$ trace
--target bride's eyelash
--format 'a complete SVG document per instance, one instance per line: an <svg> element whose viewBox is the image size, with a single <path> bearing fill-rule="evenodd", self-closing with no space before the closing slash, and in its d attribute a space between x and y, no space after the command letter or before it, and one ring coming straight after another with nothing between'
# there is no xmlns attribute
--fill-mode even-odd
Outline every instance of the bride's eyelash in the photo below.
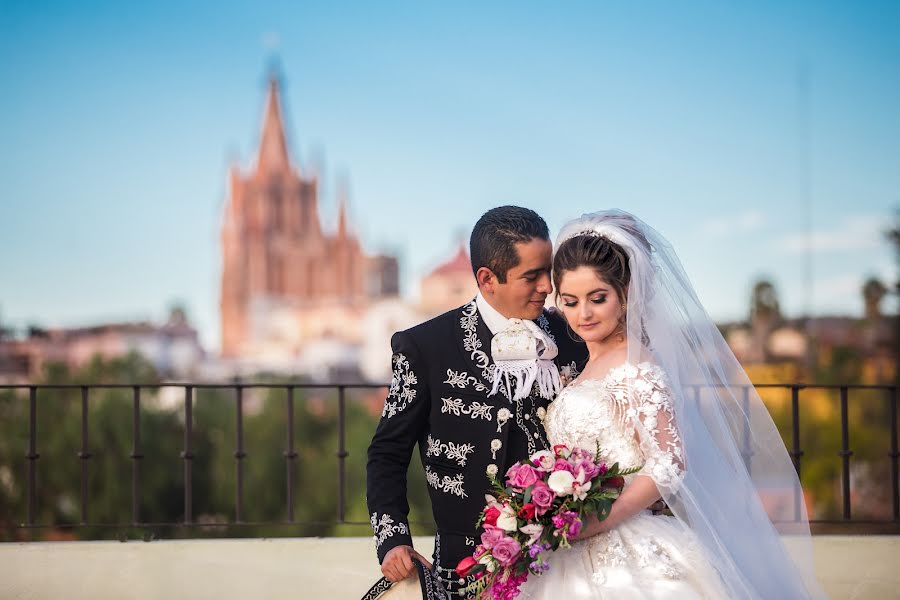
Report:
<svg viewBox="0 0 900 600"><path fill-rule="evenodd" d="M591 298L590 301L595 304L601 304L605 303L607 298L606 295L595 297L596 298ZM571 308L574 307L579 303L576 301L571 301L569 302L563 302L563 306Z"/></svg>

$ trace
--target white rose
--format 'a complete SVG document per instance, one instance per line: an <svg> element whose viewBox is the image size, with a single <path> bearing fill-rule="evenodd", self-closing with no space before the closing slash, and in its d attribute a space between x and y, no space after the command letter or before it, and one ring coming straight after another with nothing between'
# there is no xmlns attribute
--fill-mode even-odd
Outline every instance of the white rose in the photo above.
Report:
<svg viewBox="0 0 900 600"><path fill-rule="evenodd" d="M549 487L558 495L567 495L573 493L573 483L575 480L574 476L569 471L560 470L552 473L549 477L547 482Z"/></svg>

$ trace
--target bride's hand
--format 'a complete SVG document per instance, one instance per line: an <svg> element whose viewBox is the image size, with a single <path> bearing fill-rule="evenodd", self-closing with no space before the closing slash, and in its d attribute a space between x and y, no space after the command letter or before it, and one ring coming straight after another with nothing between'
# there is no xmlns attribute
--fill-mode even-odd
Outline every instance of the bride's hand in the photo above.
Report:
<svg viewBox="0 0 900 600"><path fill-rule="evenodd" d="M582 529L579 534L571 539L576 540L580 540L592 537L610 530L611 528L606 520L601 521L597 518L596 514L592 514L585 518Z"/></svg>

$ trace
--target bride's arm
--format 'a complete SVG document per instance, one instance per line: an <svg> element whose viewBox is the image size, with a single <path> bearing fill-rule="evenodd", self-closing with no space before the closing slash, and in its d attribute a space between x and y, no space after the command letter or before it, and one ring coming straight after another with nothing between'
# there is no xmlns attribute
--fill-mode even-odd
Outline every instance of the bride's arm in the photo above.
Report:
<svg viewBox="0 0 900 600"><path fill-rule="evenodd" d="M606 519L600 522L594 514L588 519L579 538L589 537L609 530L644 510L648 509L662 497L664 491L670 492L677 488L685 474L685 469L681 439L675 420L672 398L662 369L652 367L642 367L634 382L633 403L626 412L635 427L637 440L640 445L646 461L642 468L614 503Z"/></svg>
<svg viewBox="0 0 900 600"><path fill-rule="evenodd" d="M577 539L587 538L608 531L642 511L647 509L662 497L656 484L651 477L643 475L637 475L613 504L609 514L602 522L593 514L587 519Z"/></svg>

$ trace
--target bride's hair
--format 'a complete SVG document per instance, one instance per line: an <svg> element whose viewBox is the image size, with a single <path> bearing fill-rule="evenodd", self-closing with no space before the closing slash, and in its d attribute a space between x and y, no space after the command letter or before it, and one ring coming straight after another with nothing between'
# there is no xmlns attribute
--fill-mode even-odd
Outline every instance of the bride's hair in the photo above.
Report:
<svg viewBox="0 0 900 600"><path fill-rule="evenodd" d="M564 273L584 266L594 269L601 278L613 287L621 303L625 303L631 275L628 256L621 246L603 236L587 232L566 239L558 248L553 260L553 280L556 296L559 296L560 284Z"/></svg>

